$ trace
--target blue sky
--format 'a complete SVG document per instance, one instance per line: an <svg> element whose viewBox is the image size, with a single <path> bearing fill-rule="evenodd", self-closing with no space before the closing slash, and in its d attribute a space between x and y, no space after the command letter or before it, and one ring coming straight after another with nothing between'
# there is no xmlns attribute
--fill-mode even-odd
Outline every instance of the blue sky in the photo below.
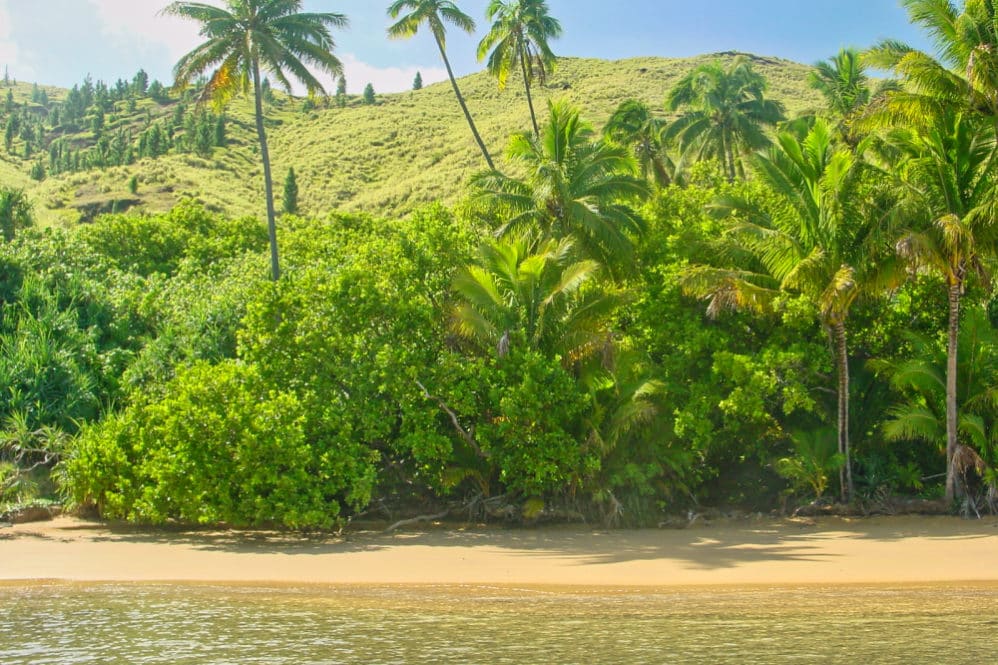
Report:
<svg viewBox="0 0 998 665"><path fill-rule="evenodd" d="M549 0L552 14L561 20L566 34L551 46L560 55L616 59L639 56L679 57L725 50L739 50L811 63L829 56L843 46L867 46L884 37L901 39L922 48L929 48L922 34L908 24L905 12L895 0L582 0ZM69 87L88 73L99 79L129 78L141 67L166 83L174 61L198 42L195 26L157 15L167 0L0 0L0 61L16 78ZM351 91L358 92L370 81L382 92L408 88L417 69L429 83L445 77L432 37L422 33L410 41L392 42L385 38L387 0L305 0L306 11L336 11L350 16L351 28L337 34L338 54L344 62ZM480 24L475 37L451 33L447 48L457 74L468 74L481 68L475 57L475 47L485 30L484 10L488 0L458 0L459 5Z"/></svg>

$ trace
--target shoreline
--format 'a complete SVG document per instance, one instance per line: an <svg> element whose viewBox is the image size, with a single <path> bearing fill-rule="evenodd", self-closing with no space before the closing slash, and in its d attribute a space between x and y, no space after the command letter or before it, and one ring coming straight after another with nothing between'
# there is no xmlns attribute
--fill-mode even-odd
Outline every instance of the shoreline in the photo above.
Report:
<svg viewBox="0 0 998 665"><path fill-rule="evenodd" d="M780 587L998 586L998 569L992 564L998 549L998 517L972 521L951 517L905 517L894 517L742 520L675 530L659 529L610 531L576 526L527 529L433 527L388 534L370 531L349 532L342 537L311 537L272 531L162 530L106 525L70 517L0 528L0 586L66 583L227 584L244 586L431 587L493 587L578 592L633 592L690 588L744 589Z"/></svg>

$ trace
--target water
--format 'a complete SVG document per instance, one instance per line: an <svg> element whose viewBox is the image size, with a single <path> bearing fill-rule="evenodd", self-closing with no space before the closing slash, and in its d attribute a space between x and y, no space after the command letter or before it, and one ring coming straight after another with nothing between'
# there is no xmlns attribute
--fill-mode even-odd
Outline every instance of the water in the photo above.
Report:
<svg viewBox="0 0 998 665"><path fill-rule="evenodd" d="M554 590L487 587L410 588L394 587L236 587L232 586L15 584L0 586L0 662L4 665L101 663L239 664L432 663L789 663L842 662L879 663L993 663L998 639L998 588L990 586L875 588L814 588L643 591L631 590Z"/></svg>

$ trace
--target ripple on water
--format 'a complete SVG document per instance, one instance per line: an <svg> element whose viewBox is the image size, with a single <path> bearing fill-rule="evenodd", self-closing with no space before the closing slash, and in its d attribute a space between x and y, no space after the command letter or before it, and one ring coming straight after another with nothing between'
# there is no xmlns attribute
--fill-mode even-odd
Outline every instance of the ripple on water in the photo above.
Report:
<svg viewBox="0 0 998 665"><path fill-rule="evenodd" d="M688 589L657 592L629 590L555 590L484 587L411 588L393 587L310 587L40 584L0 586L0 661L3 665L109 663L170 664L499 663L628 663L697 662L732 663L863 661L882 663L980 663L991 659L998 616L998 588L986 586L875 588Z"/></svg>

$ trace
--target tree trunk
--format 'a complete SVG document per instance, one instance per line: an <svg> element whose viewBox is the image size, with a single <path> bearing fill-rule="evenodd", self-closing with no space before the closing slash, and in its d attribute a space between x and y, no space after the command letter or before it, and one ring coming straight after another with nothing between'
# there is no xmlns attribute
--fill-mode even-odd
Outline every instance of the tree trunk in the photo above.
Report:
<svg viewBox="0 0 998 665"><path fill-rule="evenodd" d="M439 38L437 37L436 42L447 71L450 81L456 96L474 137L485 159L490 170L495 170L495 166L485 145L477 129L473 119L458 86L448 59L444 47Z"/></svg>
<svg viewBox="0 0 998 665"><path fill-rule="evenodd" d="M957 447L958 431L957 386L959 317L962 286L958 280L950 285L948 294L949 308L946 385L946 431L947 435L946 454L946 479L945 494L946 500L951 502L955 497L955 481L952 465L952 461Z"/></svg>
<svg viewBox="0 0 998 665"><path fill-rule="evenodd" d="M724 144L725 152L725 160L727 163L727 175L729 184L733 184L736 179L736 175L735 154L730 137L726 137Z"/></svg>
<svg viewBox="0 0 998 665"><path fill-rule="evenodd" d="M520 58L528 105L535 137L539 137L539 128L536 117L534 106L532 100L529 72L527 66L527 62L526 53L521 52Z"/></svg>
<svg viewBox="0 0 998 665"><path fill-rule="evenodd" d="M272 280L279 281L280 275L276 229L276 216L274 204L272 175L267 140L265 131L259 67L258 61L254 58L252 66L254 89L256 125L261 152L264 174L268 229L271 253Z"/></svg>
<svg viewBox="0 0 998 665"><path fill-rule="evenodd" d="M849 374L846 331L843 323L838 322L833 325L833 335L836 353L836 362L838 377L838 411L837 416L838 438L838 449L845 461L840 473L841 498L843 502L850 502L854 494L854 489L851 468L851 454L849 442Z"/></svg>

